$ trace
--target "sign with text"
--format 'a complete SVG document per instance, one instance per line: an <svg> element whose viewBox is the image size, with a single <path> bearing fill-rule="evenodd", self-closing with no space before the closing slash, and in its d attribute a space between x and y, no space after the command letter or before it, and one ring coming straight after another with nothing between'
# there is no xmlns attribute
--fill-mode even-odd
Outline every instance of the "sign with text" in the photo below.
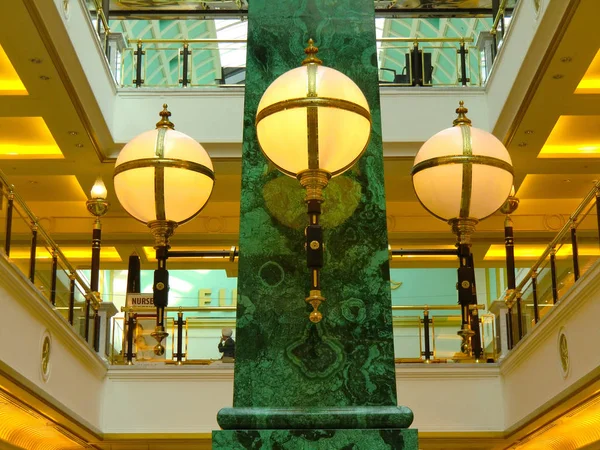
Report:
<svg viewBox="0 0 600 450"><path fill-rule="evenodd" d="M153 297L153 293L128 293L126 299L126 306L131 307L141 307L154 308Z"/></svg>

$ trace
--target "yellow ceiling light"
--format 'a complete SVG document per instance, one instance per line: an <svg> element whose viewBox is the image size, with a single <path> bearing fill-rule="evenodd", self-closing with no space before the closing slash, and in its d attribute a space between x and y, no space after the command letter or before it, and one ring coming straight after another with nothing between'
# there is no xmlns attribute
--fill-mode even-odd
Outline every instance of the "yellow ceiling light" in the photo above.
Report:
<svg viewBox="0 0 600 450"><path fill-rule="evenodd" d="M64 255L69 262L78 261L91 261L92 251L91 247L59 247ZM120 262L123 261L115 247L108 246L103 246L101 249L101 260L105 262ZM10 258L17 260L30 258L30 249L23 247L17 247L15 248L11 248ZM36 253L36 260L50 260L52 257L46 248L42 248L38 247Z"/></svg>
<svg viewBox="0 0 600 450"><path fill-rule="evenodd" d="M600 116L560 116L539 154L537 158L595 158L600 157Z"/></svg>
<svg viewBox="0 0 600 450"><path fill-rule="evenodd" d="M581 80L575 91L576 94L600 94L600 49L596 54L594 58L584 76Z"/></svg>
<svg viewBox="0 0 600 450"><path fill-rule="evenodd" d="M526 244L522 245L515 245L515 259L520 260L537 260L543 253L547 246L542 244ZM504 245L498 244L492 244L489 248L484 257L484 260L492 261L497 260L505 260L506 257ZM597 245L578 245L578 252L579 256L596 256L600 255L600 250ZM572 256L572 248L571 244L565 244L560 247L556 254L557 258L567 258Z"/></svg>
<svg viewBox="0 0 600 450"><path fill-rule="evenodd" d="M0 158L5 159L59 159L64 157L61 151L42 117L2 117L0 120Z"/></svg>
<svg viewBox="0 0 600 450"><path fill-rule="evenodd" d="M26 89L14 68L11 62L1 46L0 47L0 95L29 95Z"/></svg>
<svg viewBox="0 0 600 450"><path fill-rule="evenodd" d="M560 418L531 434L511 448L517 450L572 450L588 448L592 448L589 445L600 442L600 396L596 395L582 404L563 415Z"/></svg>
<svg viewBox="0 0 600 450"><path fill-rule="evenodd" d="M68 432L45 417L14 398L5 392L0 391L0 442L7 442L19 448L51 450L71 450L87 448L87 445L82 445L78 442L68 437Z"/></svg>

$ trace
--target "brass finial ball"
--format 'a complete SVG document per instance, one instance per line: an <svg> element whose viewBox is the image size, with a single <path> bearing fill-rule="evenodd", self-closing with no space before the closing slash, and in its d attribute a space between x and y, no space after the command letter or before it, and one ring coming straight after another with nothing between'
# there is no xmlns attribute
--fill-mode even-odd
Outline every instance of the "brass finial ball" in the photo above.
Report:
<svg viewBox="0 0 600 450"><path fill-rule="evenodd" d="M163 356L165 353L165 347L159 343L159 344L156 345L153 350L154 350L154 354L158 356Z"/></svg>
<svg viewBox="0 0 600 450"><path fill-rule="evenodd" d="M303 52L308 56L303 60L302 65L312 64L310 63L321 65L322 61L316 56L319 50L318 47L314 46L314 42L312 38L308 40L308 45Z"/></svg>
<svg viewBox="0 0 600 450"><path fill-rule="evenodd" d="M309 316L310 321L314 323L317 323L321 321L322 319L322 313L318 311L312 311Z"/></svg>

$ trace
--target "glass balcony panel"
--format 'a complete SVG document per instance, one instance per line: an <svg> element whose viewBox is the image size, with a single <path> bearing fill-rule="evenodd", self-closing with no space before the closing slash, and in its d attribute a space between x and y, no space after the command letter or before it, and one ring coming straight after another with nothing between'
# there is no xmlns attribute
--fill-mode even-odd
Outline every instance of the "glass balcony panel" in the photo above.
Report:
<svg viewBox="0 0 600 450"><path fill-rule="evenodd" d="M395 357L398 362L418 362L421 358L421 352L424 348L422 330L421 317L414 315L405 315L403 310L402 315L394 315L393 320L394 343Z"/></svg>
<svg viewBox="0 0 600 450"><path fill-rule="evenodd" d="M556 257L555 262L558 299L560 300L572 286L575 283L573 256L573 252L570 233L566 233L556 247Z"/></svg>
<svg viewBox="0 0 600 450"><path fill-rule="evenodd" d="M456 356L461 356L461 348L462 338L457 334L461 327L461 318L460 314L455 315L437 314L431 311L433 342L434 359L445 360L453 359Z"/></svg>

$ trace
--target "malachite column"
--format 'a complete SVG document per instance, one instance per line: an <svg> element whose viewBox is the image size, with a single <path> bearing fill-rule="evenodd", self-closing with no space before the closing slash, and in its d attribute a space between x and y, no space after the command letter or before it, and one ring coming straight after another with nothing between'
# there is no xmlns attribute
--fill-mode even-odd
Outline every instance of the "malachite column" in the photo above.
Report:
<svg viewBox="0 0 600 450"><path fill-rule="evenodd" d="M252 0L249 4L242 174L236 353L233 407L219 411L218 421L223 430L213 432L213 449L395 449L417 449L416 429L408 429L412 421L412 411L397 405L387 238L380 108L377 67L373 0ZM298 181L282 174L268 163L258 145L254 123L259 100L272 81L285 72L301 65L308 38L313 38L324 65L345 73L361 88L371 108L373 130L367 151L351 170L332 180L326 189L321 220L324 229L325 263L321 278L325 302L320 308L325 318L315 325L307 319L311 308L305 302L309 286L309 275L305 259L306 208L303 190Z"/></svg>

